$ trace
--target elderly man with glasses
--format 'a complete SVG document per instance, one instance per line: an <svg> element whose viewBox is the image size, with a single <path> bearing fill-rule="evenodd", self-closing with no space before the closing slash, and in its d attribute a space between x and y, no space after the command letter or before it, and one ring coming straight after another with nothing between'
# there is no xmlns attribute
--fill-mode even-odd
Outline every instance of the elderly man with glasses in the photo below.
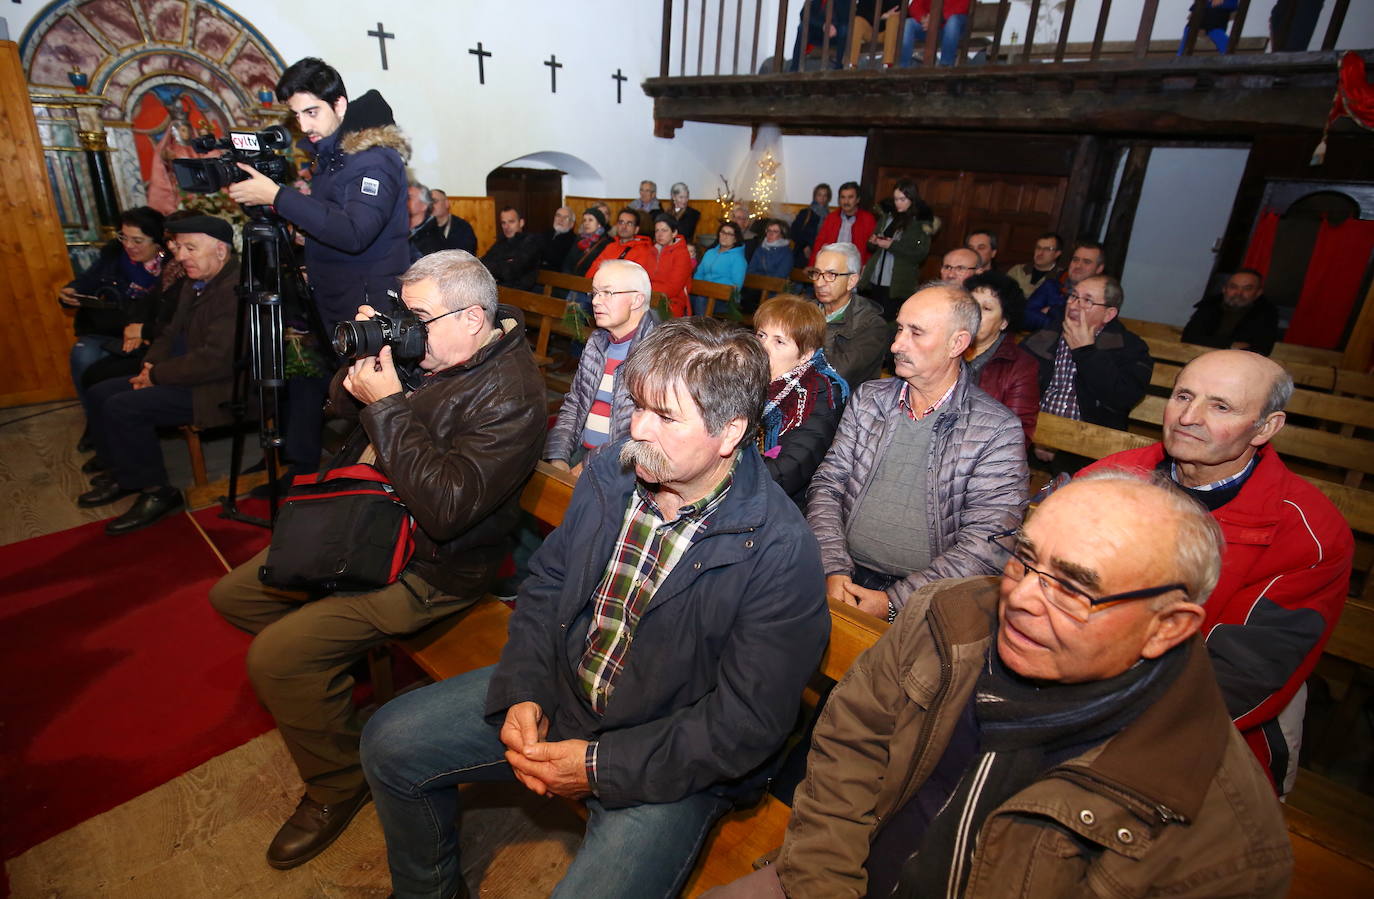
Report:
<svg viewBox="0 0 1374 899"><path fill-rule="evenodd" d="M1063 321L1030 335L1021 345L1040 363L1041 411L1125 431L1131 409L1143 398L1151 380L1153 364L1147 345L1117 320L1125 297L1119 282L1108 276L1093 276L1080 281L1069 292Z"/></svg>
<svg viewBox="0 0 1374 899"><path fill-rule="evenodd" d="M805 271L813 284L815 296L827 320L825 354L831 365L853 389L862 383L877 378L889 343L889 330L879 305L855 292L863 271L859 249L852 243L830 243L821 247L815 258L815 265Z"/></svg>
<svg viewBox="0 0 1374 899"><path fill-rule="evenodd" d="M942 581L924 588L828 698L776 862L712 894L712 899L797 896L1043 896L1130 895L1283 897L1287 892L1293 861L1283 814L1263 772L1230 721L1199 631L1221 567L1221 533L1202 507L1164 483L1114 471L1073 482L1047 499L1018 531L995 538L1009 553L1001 576Z"/></svg>
<svg viewBox="0 0 1374 899"><path fill-rule="evenodd" d="M506 553L509 536L520 520L519 491L536 464L545 426L545 387L529 347L520 310L498 304L496 282L481 262L462 249L432 253L412 265L401 278L401 300L427 332L422 355L414 369L394 357L390 344L341 368L333 380L330 399L338 412L359 422L330 467L370 464L383 474L414 521L414 554L397 579L373 590L296 592L266 585L259 570L270 561L267 549L226 575L211 589L210 602L228 622L254 635L247 657L248 674L259 698L270 711L305 784L305 795L267 849L267 863L280 870L295 867L318 855L338 837L370 796L358 756L362 719L352 701L353 667L374 647L418 631L471 605L486 594ZM376 314L364 305L356 317L361 320ZM299 513L328 516L328 507Z"/></svg>

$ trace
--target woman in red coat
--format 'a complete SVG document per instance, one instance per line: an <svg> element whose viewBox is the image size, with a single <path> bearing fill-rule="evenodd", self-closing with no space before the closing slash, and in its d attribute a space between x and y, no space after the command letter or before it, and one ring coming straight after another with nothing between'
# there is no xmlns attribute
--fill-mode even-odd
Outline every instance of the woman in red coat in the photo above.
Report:
<svg viewBox="0 0 1374 899"><path fill-rule="evenodd" d="M654 217L654 261L648 272L653 290L664 294L668 299L672 317L682 317L690 315L690 304L688 290L694 265L685 240L678 234L678 222L668 213L660 213Z"/></svg>
<svg viewBox="0 0 1374 899"><path fill-rule="evenodd" d="M1026 298L1018 284L1006 274L992 270L967 278L964 285L981 308L981 326L964 360L980 388L1011 410L1021 421L1027 448L1031 445L1039 409L1039 366L1036 360L1016 343L1012 332L1018 329Z"/></svg>

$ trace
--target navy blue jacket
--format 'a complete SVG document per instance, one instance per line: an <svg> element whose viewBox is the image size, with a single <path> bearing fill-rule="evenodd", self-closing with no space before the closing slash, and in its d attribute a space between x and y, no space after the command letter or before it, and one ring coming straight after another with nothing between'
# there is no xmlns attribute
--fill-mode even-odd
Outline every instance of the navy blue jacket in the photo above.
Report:
<svg viewBox="0 0 1374 899"><path fill-rule="evenodd" d="M382 311L391 311L385 292L394 289L410 262L405 164L409 154L409 142L394 124L377 124L377 113L369 99L377 95L370 91L351 103L339 130L319 142L308 196L284 185L276 200L276 211L306 234L304 257L311 287L326 330L331 333L335 322L352 319L365 301Z"/></svg>
<svg viewBox="0 0 1374 899"><path fill-rule="evenodd" d="M502 656L492 676L485 709L489 721L499 725L509 707L523 701L536 701L550 721L549 739L599 739L596 793L606 807L674 801L705 790L734 798L757 791L792 726L802 691L827 644L830 622L818 544L798 509L772 480L753 446L743 449L728 495L645 609L604 717L594 713L576 676L591 616L591 599L609 561L636 481L633 473L622 472L618 443L589 458L562 522L531 559L531 575L522 586Z"/></svg>

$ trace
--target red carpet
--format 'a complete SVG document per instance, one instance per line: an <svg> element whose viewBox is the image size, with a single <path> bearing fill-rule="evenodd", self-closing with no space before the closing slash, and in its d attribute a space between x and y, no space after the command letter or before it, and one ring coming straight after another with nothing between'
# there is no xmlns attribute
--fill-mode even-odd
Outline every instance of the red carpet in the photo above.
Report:
<svg viewBox="0 0 1374 899"><path fill-rule="evenodd" d="M205 531L209 539L218 548L230 567L239 565L267 546L270 541L270 532L262 527L226 519L220 517L221 507L217 504L192 513L197 522ZM238 512L265 520L268 514L268 504L266 500L243 498L238 503Z"/></svg>
<svg viewBox="0 0 1374 899"><path fill-rule="evenodd" d="M206 601L208 588L225 570L191 520L179 514L149 529L117 539L104 536L102 521L0 548L0 738L0 855L7 859L48 838L159 785L271 728L273 722L257 703L244 673L243 660L249 638L220 619ZM266 531L216 519L209 527L221 540L232 565L266 544ZM213 509L196 516L213 519Z"/></svg>

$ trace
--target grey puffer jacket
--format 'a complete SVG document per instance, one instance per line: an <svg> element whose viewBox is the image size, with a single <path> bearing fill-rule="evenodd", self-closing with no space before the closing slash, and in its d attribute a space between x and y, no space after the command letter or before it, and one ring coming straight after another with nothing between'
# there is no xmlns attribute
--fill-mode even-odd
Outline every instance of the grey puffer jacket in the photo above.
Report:
<svg viewBox="0 0 1374 899"><path fill-rule="evenodd" d="M1021 425L1015 415L974 385L964 367L951 397L936 416L926 479L934 487L927 499L927 517L930 524L930 566L894 583L887 591L891 603L900 610L914 590L939 579L998 573L1003 563L1000 551L985 538L1020 525L1029 477ZM846 524L866 493L878 459L892 440L894 417L904 415L897 402L905 381L895 378L866 383L857 389L845 411L832 447L813 477L808 494L807 519L819 542L826 575L851 574L855 565L847 549Z"/></svg>
<svg viewBox="0 0 1374 899"><path fill-rule="evenodd" d="M610 343L610 333L599 327L588 338L570 387L561 405L556 423L549 432L543 455L544 460L567 462L579 445L589 411L595 399L604 369L607 349ZM633 406L624 383L617 376L615 383L608 443L617 441L628 434ZM647 335L659 322L655 313L649 309L644 315L632 339L632 344Z"/></svg>

